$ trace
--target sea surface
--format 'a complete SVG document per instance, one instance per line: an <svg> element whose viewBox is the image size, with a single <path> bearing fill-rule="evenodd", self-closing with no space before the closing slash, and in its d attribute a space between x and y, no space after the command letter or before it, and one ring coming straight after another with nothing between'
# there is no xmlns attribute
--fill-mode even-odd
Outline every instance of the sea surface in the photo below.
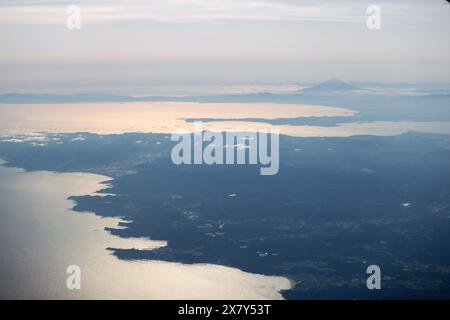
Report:
<svg viewBox="0 0 450 320"><path fill-rule="evenodd" d="M282 134L299 137L344 137L356 135L396 135L413 130L418 132L450 134L450 121L375 121L353 122L339 123L335 126L293 125L275 125L265 122L247 121L251 118L264 119L275 119L323 117L340 117L344 119L359 114L355 110L320 105L269 103L207 103L185 102L131 102L129 103L87 103L65 104L0 104L0 136L5 136L35 132L51 132L55 133L84 132L103 134L112 134L130 132L162 133L185 132L192 132L195 126L186 119L227 119L222 121L204 122L202 129L213 131L265 130L276 129Z"/></svg>

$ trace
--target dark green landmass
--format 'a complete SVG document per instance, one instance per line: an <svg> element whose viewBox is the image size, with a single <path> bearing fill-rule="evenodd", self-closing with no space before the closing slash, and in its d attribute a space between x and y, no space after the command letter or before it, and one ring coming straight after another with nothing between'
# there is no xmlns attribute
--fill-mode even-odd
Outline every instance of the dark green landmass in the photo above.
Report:
<svg viewBox="0 0 450 320"><path fill-rule="evenodd" d="M295 289L283 293L288 298L450 298L450 136L409 132L399 136L384 137L358 136L347 138L297 138L282 136L280 140L280 171L275 176L259 176L259 166L243 165L225 166L189 165L175 166L170 159L172 143L167 135L145 134L98 135L85 133L48 135L42 146L26 141L20 143L9 141L0 142L0 156L12 165L31 170L50 170L60 172L93 172L113 177L103 191L116 196L90 196L74 197L76 211L92 211L101 216L124 216L131 220L124 229L109 229L112 233L122 237L147 237L168 241L167 247L155 250L109 249L120 259L155 259L188 263L216 263L262 274L287 276L297 282ZM371 264L380 265L382 272L382 291L369 291L366 287L366 267Z"/></svg>

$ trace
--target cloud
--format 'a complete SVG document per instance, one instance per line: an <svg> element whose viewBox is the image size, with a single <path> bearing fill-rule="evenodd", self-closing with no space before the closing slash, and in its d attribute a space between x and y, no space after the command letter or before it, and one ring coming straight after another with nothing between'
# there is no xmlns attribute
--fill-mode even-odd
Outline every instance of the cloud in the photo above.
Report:
<svg viewBox="0 0 450 320"><path fill-rule="evenodd" d="M328 22L361 22L367 18L366 9L373 1L316 1L284 0L167 0L115 1L111 0L99 1L69 1L0 1L0 24L51 24L60 23L66 19L67 15L65 10L69 5L76 4L81 7L83 22L92 23L127 21L147 21L171 23L201 22L208 21L305 21ZM409 14L419 7L418 12L426 12L430 10L442 10L441 6L420 3L416 1L404 0L393 3L385 1L376 2L386 8L386 20L392 22L399 21L392 17L417 18L417 14Z"/></svg>

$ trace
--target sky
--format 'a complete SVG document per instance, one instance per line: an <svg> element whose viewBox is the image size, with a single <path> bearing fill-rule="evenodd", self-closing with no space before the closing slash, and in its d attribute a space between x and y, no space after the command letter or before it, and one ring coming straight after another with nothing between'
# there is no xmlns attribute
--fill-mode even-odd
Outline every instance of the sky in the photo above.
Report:
<svg viewBox="0 0 450 320"><path fill-rule="evenodd" d="M399 0L395 1L359 0L325 1L315 0L136 0L52 1L0 0L0 92L98 92L148 94L156 87L232 86L284 85L319 82L333 77L351 82L450 83L450 5L444 0ZM377 5L381 10L381 29L370 31L365 23L369 15L366 10L371 5ZM69 15L66 11L70 5L77 5L81 10L81 29L67 29L66 22Z"/></svg>

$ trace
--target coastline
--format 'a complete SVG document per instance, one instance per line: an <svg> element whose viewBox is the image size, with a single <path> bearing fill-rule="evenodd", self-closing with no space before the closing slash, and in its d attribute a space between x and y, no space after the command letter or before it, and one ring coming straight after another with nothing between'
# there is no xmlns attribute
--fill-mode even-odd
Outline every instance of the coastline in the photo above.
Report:
<svg viewBox="0 0 450 320"><path fill-rule="evenodd" d="M108 177L98 175L78 173L25 172L16 168L6 167L4 161L0 167L0 173L10 179L16 176L20 180L9 186L12 191L26 193L21 202L21 210L15 212L24 212L28 199L32 205L32 218L20 215L20 222L32 220L34 225L28 227L20 224L21 231L2 232L2 238L11 237L1 252L14 254L8 263L20 263L14 268L2 266L2 278L10 279L1 295L3 298L24 299L117 299L162 299L171 297L173 299L282 299L281 291L291 289L292 283L288 278L247 273L237 269L219 265L203 264L189 265L159 261L123 261L109 253L105 246L117 248L156 248L165 245L164 242L138 238L132 239L117 237L105 231L105 227L116 228L121 219L100 217L92 213L81 213L72 211L66 195L94 194L102 188L102 184ZM70 263L80 264L84 280L82 290L69 291L65 287L65 264ZM38 258L26 259L33 252L28 252L23 255L17 249L25 247L22 242L18 248L11 244L20 242L19 238L14 238L12 234L22 234L27 229L27 239L37 247ZM11 217L5 217L6 207L11 205L13 201L2 203L2 212L3 230L17 224ZM54 207L36 210L36 205L48 201ZM2 184L0 188L5 196L11 194L11 190L5 191L9 187ZM42 199L30 199L30 191L38 194ZM46 192L41 191L42 183L46 183ZM31 269L36 277L29 277ZM64 194L64 198L56 199L55 194L59 197ZM61 237L49 240L56 235ZM50 248L43 248L44 243ZM63 184L65 191L60 190ZM7 273L13 270L15 274ZM76 186L69 186L75 182ZM29 179L39 180L33 182Z"/></svg>

